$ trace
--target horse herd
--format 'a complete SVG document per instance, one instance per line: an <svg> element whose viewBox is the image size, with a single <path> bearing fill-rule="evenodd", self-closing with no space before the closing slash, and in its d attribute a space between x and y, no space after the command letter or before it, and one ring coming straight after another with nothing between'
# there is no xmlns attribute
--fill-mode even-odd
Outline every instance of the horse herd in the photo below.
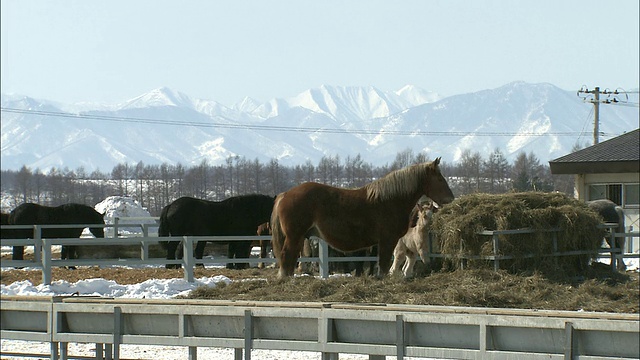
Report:
<svg viewBox="0 0 640 360"><path fill-rule="evenodd" d="M429 224L437 207L452 202L455 198L439 169L440 157L433 161L417 164L394 171L379 179L356 189L344 189L312 182L303 183L273 197L257 194L232 197L218 202L182 197L167 205L161 212L158 233L159 237L174 236L247 236L272 233L271 243L279 268L279 278L293 275L298 258L311 235L322 238L333 248L343 252L351 252L376 247L378 259L378 276L400 271L409 278L418 255L426 265L430 261L427 241ZM67 204L56 207L48 207L30 203L17 206L10 214L2 214L2 224L16 225L57 224L104 224L103 215L89 206L78 204ZM230 259L249 258L252 246L251 241L229 241L228 254ZM42 229L42 238L72 238L81 236L82 228ZM170 260L183 257L178 241L164 241L160 243L166 251L166 258ZM33 238L33 230L4 229L1 238ZM73 246L63 246L61 257L71 259L77 257ZM195 258L201 260L206 243L198 242L195 249ZM23 247L13 248L13 260L23 259ZM95 237L104 237L103 227L89 227ZM227 267L241 269L247 267L246 263L230 263ZM418 205L419 201L424 195L432 201L428 205ZM266 255L266 246L261 246L261 256ZM606 206L607 214L612 214Z"/></svg>

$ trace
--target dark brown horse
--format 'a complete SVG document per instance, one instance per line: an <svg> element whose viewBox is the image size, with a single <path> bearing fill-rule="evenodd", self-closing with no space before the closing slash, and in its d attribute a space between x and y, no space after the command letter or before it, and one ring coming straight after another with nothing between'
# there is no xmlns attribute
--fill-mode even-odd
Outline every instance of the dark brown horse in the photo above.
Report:
<svg viewBox="0 0 640 360"><path fill-rule="evenodd" d="M392 254L397 242L408 230L410 213L421 196L425 195L440 205L453 201L454 196L439 169L440 157L434 161L414 165L390 173L383 177L358 189L342 189L311 182L304 183L278 195L275 202L271 220L273 249L280 266L279 277L293 276L295 264L308 231L314 229L330 245L339 250L348 252L378 245L378 277L383 276L389 272Z"/></svg>
<svg viewBox="0 0 640 360"><path fill-rule="evenodd" d="M50 207L32 203L24 203L15 208L9 215L9 224L14 225L49 225L72 224L104 225L103 215L90 206L82 204L72 203L62 205L55 207ZM81 236L83 228L44 228L41 233L41 238L77 238ZM61 259L72 259L77 258L76 246L62 246ZM93 235L100 238L104 238L104 228L100 226L98 227L90 227L89 229ZM23 247L14 247L13 259L23 260ZM33 238L34 235L32 230L17 230L24 234L19 238Z"/></svg>

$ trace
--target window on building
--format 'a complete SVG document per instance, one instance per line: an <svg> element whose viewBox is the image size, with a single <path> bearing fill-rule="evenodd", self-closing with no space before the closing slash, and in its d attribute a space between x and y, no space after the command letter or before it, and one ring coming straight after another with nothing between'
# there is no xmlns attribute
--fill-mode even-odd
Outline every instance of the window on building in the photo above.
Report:
<svg viewBox="0 0 640 360"><path fill-rule="evenodd" d="M593 184L589 186L588 201L598 200L601 199L605 199L607 198L606 193L606 185L602 184Z"/></svg>
<svg viewBox="0 0 640 360"><path fill-rule="evenodd" d="M620 184L608 184L606 189L607 193L607 198L612 201L618 205L623 205L622 200L622 185Z"/></svg>
<svg viewBox="0 0 640 360"><path fill-rule="evenodd" d="M640 207L640 184L593 184L589 185L588 201L603 199L608 199L624 207Z"/></svg>
<svg viewBox="0 0 640 360"><path fill-rule="evenodd" d="M623 189L624 199L624 205L627 207L640 207L640 184L625 184Z"/></svg>

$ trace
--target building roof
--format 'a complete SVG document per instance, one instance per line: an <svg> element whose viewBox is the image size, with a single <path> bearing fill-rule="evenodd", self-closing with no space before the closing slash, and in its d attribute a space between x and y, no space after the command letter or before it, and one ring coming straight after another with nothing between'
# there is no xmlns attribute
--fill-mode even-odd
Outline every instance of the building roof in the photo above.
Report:
<svg viewBox="0 0 640 360"><path fill-rule="evenodd" d="M576 174L599 173L636 173L640 172L640 129L636 129L619 136L592 146L582 149L556 159L549 161L551 172L554 174Z"/></svg>

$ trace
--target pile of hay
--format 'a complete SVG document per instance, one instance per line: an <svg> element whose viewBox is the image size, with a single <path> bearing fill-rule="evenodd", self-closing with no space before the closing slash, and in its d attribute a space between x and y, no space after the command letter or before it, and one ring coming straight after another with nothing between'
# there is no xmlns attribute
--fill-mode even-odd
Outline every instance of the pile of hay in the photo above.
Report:
<svg viewBox="0 0 640 360"><path fill-rule="evenodd" d="M499 235L499 255L515 257L510 261L500 260L500 267L514 271L519 271L546 268L550 266L555 270L582 270L596 254L606 230L596 228L603 220L582 202L559 193L525 192L527 193L489 194L475 194L462 196L444 207L435 215L432 229L438 240L442 254L447 256L445 263L448 267L459 268L462 263L461 259L493 255L492 236L478 234L484 230L511 230L528 228L542 231L533 234ZM557 251L562 252L581 250L588 253L584 255L555 257L544 257L553 252L552 233L543 230L560 229L557 235ZM465 260L465 267L478 267L493 266L489 260ZM527 255L534 255L533 259Z"/></svg>

